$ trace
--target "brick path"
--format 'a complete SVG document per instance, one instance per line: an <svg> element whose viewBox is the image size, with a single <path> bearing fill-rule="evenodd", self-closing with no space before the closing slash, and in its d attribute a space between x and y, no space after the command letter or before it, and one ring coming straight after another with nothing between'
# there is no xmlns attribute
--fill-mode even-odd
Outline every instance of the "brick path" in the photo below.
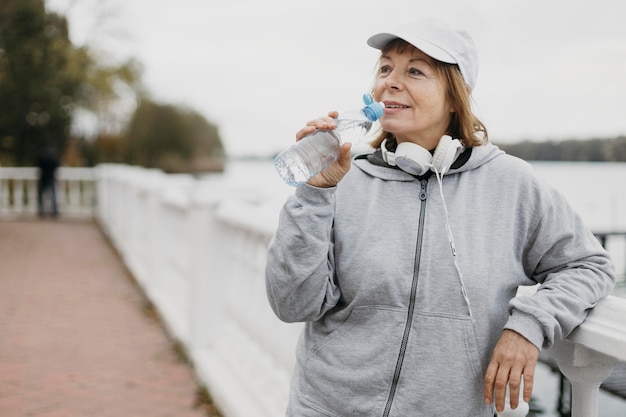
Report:
<svg viewBox="0 0 626 417"><path fill-rule="evenodd" d="M174 347L115 253L94 223L88 221L32 220L0 221L0 417L196 417L217 416L196 383L191 369Z"/></svg>

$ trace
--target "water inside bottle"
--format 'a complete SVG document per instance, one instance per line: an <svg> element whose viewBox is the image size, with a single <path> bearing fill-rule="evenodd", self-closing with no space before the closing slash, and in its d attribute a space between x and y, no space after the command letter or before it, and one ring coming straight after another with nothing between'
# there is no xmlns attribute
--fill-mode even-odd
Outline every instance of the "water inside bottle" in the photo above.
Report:
<svg viewBox="0 0 626 417"><path fill-rule="evenodd" d="M369 132L374 122L367 120L339 119L337 119L337 130L341 130L341 139L342 143L350 142L355 145L360 143Z"/></svg>
<svg viewBox="0 0 626 417"><path fill-rule="evenodd" d="M285 183L292 186L300 186L308 180L310 176L305 163L299 157L285 158L280 155L275 158L274 163L276 170Z"/></svg>

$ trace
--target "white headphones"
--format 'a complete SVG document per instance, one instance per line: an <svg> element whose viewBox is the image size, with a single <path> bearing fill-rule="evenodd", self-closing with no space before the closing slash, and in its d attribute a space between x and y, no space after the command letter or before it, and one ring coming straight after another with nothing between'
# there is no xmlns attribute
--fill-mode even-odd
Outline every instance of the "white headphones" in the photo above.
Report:
<svg viewBox="0 0 626 417"><path fill-rule="evenodd" d="M399 143L395 153L386 149L386 138L381 145L381 149L383 160L390 165L397 166L407 173L418 176L423 175L430 169L443 176L450 168L454 161L463 150L463 146L458 139L452 139L449 135L444 135L440 140L433 155L426 149L412 142L405 142Z"/></svg>

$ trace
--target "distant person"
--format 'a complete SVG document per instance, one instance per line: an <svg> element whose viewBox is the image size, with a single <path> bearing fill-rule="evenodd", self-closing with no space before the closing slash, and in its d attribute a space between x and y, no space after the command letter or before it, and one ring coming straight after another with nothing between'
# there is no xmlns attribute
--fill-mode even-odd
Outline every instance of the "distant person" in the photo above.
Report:
<svg viewBox="0 0 626 417"><path fill-rule="evenodd" d="M470 34L428 21L421 21L369 37L368 44L380 51L372 93L375 100L385 104L380 134L372 143L373 151L351 158L350 143L343 144L340 159L296 190L281 210L278 227L269 247L266 271L267 296L274 313L285 322L306 322L298 344L287 413L288 417L430 417L435 416L494 417L494 409L504 410L506 386L511 387L510 406L516 409L521 391L526 402L530 399L539 351L566 337L586 318L588 311L611 292L616 280L613 261L562 195L539 178L529 163L505 153L488 141L486 128L471 111L471 93L477 81L478 57ZM318 129L335 129L337 112L313 119L295 135L298 140ZM516 297L517 287L539 285L535 295Z"/></svg>
<svg viewBox="0 0 626 417"><path fill-rule="evenodd" d="M57 153L52 149L45 149L38 158L37 165L39 169L38 188L38 211L40 218L49 215L55 219L58 215L58 211L56 191L56 173L59 163Z"/></svg>

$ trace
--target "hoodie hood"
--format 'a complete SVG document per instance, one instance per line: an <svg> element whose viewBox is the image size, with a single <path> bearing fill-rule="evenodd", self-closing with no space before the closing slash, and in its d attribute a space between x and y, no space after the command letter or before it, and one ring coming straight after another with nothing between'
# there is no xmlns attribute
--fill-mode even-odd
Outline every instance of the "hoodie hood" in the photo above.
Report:
<svg viewBox="0 0 626 417"><path fill-rule="evenodd" d="M412 175L403 171L398 167L387 164L382 158L380 148L372 153L357 156L354 161L355 165L364 172L370 175L384 180L395 181L413 181L433 175L431 170L420 178ZM445 175L451 175L475 169L481 166L497 157L506 154L495 145L488 143L487 144L475 147L465 149L452 164L450 169Z"/></svg>

